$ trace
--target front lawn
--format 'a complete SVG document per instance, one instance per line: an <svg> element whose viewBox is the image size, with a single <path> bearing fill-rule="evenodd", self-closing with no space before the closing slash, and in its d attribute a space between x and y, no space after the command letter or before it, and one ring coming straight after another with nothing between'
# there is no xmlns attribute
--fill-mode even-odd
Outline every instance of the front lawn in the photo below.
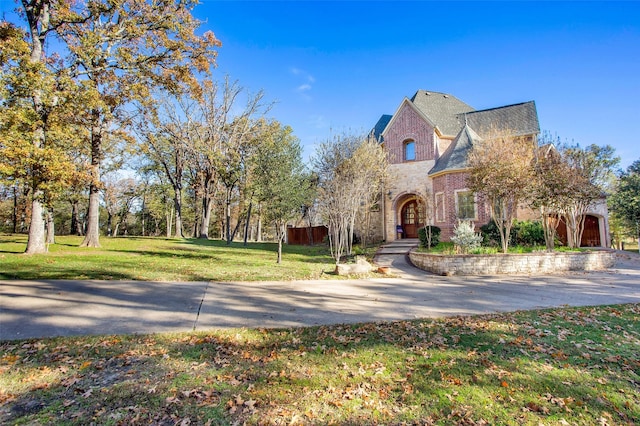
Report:
<svg viewBox="0 0 640 426"><path fill-rule="evenodd" d="M614 306L558 309L442 319L301 328L218 331L194 333L126 336L101 336L0 342L0 424L126 425L131 424L180 425L256 424L275 425L325 424L556 425L630 425L640 420L640 304Z"/></svg>
<svg viewBox="0 0 640 426"><path fill-rule="evenodd" d="M229 246L221 240L177 239L138 237L101 238L101 248L80 248L82 237L70 236L60 236L56 238L57 244L50 245L48 255L25 255L27 235L9 234L0 234L0 279L96 279L107 280L118 279L160 281L249 281L274 280L314 279L334 270L335 265L326 246L283 246L283 262L279 266L276 262L277 245L273 243L249 243L247 247L236 241Z"/></svg>

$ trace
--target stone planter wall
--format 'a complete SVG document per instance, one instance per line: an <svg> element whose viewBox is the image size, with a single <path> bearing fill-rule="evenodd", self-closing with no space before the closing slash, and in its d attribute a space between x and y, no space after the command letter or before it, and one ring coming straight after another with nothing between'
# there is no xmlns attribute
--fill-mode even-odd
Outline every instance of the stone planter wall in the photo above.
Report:
<svg viewBox="0 0 640 426"><path fill-rule="evenodd" d="M417 267L426 271L441 275L489 275L512 274L544 274L565 271L582 271L603 270L615 265L615 252L611 250L595 250L586 252L556 253L504 254L480 255L452 255L434 254L412 251L409 255L411 262Z"/></svg>

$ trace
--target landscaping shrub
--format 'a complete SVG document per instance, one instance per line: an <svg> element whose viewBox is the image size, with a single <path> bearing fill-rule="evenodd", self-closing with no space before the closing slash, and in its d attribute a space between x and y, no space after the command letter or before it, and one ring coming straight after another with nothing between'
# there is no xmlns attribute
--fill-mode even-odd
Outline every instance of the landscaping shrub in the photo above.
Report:
<svg viewBox="0 0 640 426"><path fill-rule="evenodd" d="M418 236L420 240L420 247L425 248L431 248L436 246L439 244L439 240L441 231L440 227L429 225L418 230ZM428 242L427 233L429 227L431 230L431 244L432 245L428 246Z"/></svg>
<svg viewBox="0 0 640 426"><path fill-rule="evenodd" d="M468 253L472 250L478 248L484 239L480 233L476 233L472 221L459 221L457 226L454 230L454 234L451 240L459 249L462 254Z"/></svg>
<svg viewBox="0 0 640 426"><path fill-rule="evenodd" d="M495 221L491 220L488 223L480 227L480 231L483 238L482 244L485 246L494 247L501 247L501 239L499 231ZM512 245L515 239L516 235L516 229L515 225L511 228L511 233L509 241L509 245Z"/></svg>
<svg viewBox="0 0 640 426"><path fill-rule="evenodd" d="M515 220L511 229L509 243L510 246L515 245L532 246L545 245L544 234L541 221L519 221ZM496 223L493 220L479 228L483 238L483 245L490 247L497 247L501 246L500 235Z"/></svg>
<svg viewBox="0 0 640 426"><path fill-rule="evenodd" d="M516 229L516 244L524 246L532 246L545 245L544 230L540 221L525 221L519 222L517 220L513 227Z"/></svg>

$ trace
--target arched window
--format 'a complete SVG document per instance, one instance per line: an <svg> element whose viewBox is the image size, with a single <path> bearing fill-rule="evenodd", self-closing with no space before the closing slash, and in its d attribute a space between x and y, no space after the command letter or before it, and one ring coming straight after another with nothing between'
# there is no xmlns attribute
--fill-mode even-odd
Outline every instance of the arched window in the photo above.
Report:
<svg viewBox="0 0 640 426"><path fill-rule="evenodd" d="M411 140L408 140L404 142L404 160L407 161L413 161L416 159L415 150L415 141Z"/></svg>

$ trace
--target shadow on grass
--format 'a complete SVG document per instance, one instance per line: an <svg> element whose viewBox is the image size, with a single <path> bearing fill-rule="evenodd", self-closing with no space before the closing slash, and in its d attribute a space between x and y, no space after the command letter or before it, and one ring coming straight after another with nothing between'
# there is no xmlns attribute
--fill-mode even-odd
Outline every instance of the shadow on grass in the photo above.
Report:
<svg viewBox="0 0 640 426"><path fill-rule="evenodd" d="M139 422L159 424L164 415L171 425L179 418L189 418L203 424L207 418L217 424L257 424L261 418L288 424L291 418L311 416L317 424L340 424L413 423L416 418L447 424L547 424L561 417L565 424L594 424L606 417L611 424L631 424L640 415L634 386L635 374L626 363L633 345L618 326L635 318L638 308L622 306L598 308L597 314L584 309L563 309L430 320L365 323L303 328L236 330L228 332L203 332L174 335L113 336L0 343L7 360L23 360L5 368L5 374L39 375L44 371L59 371L59 375L44 384L14 393L5 403L4 422L20 424L46 419L45 423L81 424L82 413L92 413L95 422L106 423L116 414L120 424ZM570 329L571 340L557 340L557 332ZM598 346L598 351L583 348ZM211 406L223 408L211 411Z"/></svg>

